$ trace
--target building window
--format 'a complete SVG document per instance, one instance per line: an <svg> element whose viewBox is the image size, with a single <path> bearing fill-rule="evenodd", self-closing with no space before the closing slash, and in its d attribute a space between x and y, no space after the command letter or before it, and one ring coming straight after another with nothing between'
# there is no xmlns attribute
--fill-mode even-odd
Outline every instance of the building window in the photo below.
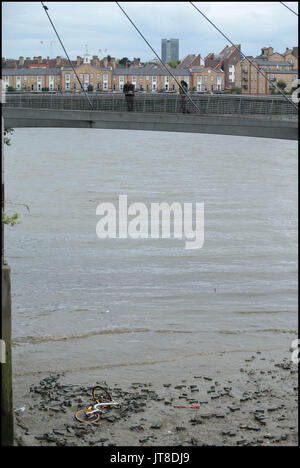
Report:
<svg viewBox="0 0 300 468"><path fill-rule="evenodd" d="M202 91L202 76L198 75L197 78L197 91L200 92Z"/></svg>
<svg viewBox="0 0 300 468"><path fill-rule="evenodd" d="M211 81L214 81L214 77L215 76L211 75Z"/></svg>
<svg viewBox="0 0 300 468"><path fill-rule="evenodd" d="M34 76L31 76L31 81L34 81Z"/></svg>
<svg viewBox="0 0 300 468"><path fill-rule="evenodd" d="M103 90L108 90L108 74L103 74Z"/></svg>
<svg viewBox="0 0 300 468"><path fill-rule="evenodd" d="M205 76L204 77L204 82L207 82L207 78L209 77Z"/></svg>
<svg viewBox="0 0 300 468"><path fill-rule="evenodd" d="M55 76L51 75L49 77L49 89L52 90L53 90L54 86L54 77Z"/></svg>
<svg viewBox="0 0 300 468"><path fill-rule="evenodd" d="M93 74L90 74L90 79L93 79Z"/></svg>
<svg viewBox="0 0 300 468"><path fill-rule="evenodd" d="M168 91L169 89L169 76L165 76L165 91Z"/></svg>
<svg viewBox="0 0 300 468"><path fill-rule="evenodd" d="M22 77L18 76L16 78L16 89L20 89L21 87L21 78Z"/></svg>
<svg viewBox="0 0 300 468"><path fill-rule="evenodd" d="M156 91L157 79L157 77L156 76L152 76L152 91Z"/></svg>
<svg viewBox="0 0 300 468"><path fill-rule="evenodd" d="M97 74L97 79L100 79L100 74Z"/></svg>
<svg viewBox="0 0 300 468"><path fill-rule="evenodd" d="M215 90L214 89L214 85L212 83L211 85L211 91Z"/></svg>

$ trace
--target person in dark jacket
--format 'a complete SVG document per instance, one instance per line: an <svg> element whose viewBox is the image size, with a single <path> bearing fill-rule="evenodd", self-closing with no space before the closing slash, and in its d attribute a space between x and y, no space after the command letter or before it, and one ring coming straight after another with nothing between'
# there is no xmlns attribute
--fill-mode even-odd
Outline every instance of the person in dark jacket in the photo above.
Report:
<svg viewBox="0 0 300 468"><path fill-rule="evenodd" d="M188 87L187 83L183 80L179 83L181 83L181 85L179 89L179 92L181 96L181 109L182 113L189 113L189 111L187 111L187 97Z"/></svg>
<svg viewBox="0 0 300 468"><path fill-rule="evenodd" d="M127 103L127 110L129 111L133 111L134 94L135 88L133 84L128 80L124 86L123 89L123 93L125 94L125 98Z"/></svg>

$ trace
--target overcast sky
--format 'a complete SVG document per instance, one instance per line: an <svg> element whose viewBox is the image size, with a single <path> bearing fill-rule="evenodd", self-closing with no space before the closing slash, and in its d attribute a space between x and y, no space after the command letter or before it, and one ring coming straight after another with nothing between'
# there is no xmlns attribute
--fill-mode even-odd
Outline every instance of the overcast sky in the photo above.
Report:
<svg viewBox="0 0 300 468"><path fill-rule="evenodd" d="M116 58L127 56L130 60L138 56L143 62L154 58L154 54L135 29L115 2L45 2L50 16L71 59L84 55L86 43L90 54L102 57L108 54ZM275 51L282 52L288 47L296 46L298 38L298 17L278 2L193 2L233 42L241 44L242 51L247 55L259 55L261 47L272 45ZM190 53L200 54L203 58L210 52L218 53L228 42L189 2L119 2L122 7L140 30L159 56L161 56L161 38L179 38L179 59ZM40 2L2 2L2 57L11 58L41 56L45 57L49 56L53 57L65 55L46 14ZM298 2L283 2L297 12Z"/></svg>

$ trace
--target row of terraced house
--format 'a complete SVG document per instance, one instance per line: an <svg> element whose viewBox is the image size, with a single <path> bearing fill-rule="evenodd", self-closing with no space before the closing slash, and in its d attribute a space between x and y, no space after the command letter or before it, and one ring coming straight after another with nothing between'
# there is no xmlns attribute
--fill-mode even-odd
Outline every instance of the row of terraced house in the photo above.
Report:
<svg viewBox="0 0 300 468"><path fill-rule="evenodd" d="M118 68L115 59L109 59L105 58L101 60L96 56L91 57L88 53L82 58L78 56L76 61L72 62L72 68L69 61L60 57L54 59L38 57L14 60L8 60L2 59L2 76L6 89L10 87L19 91L23 90L36 92L45 90L67 92L78 92L81 88L77 75L85 90L122 92L124 85L128 79L134 84L137 91L155 92L168 91L178 92L178 83L182 80L186 81L190 90L206 93L222 92L236 86L241 89L242 94L270 94L275 83L281 80L285 82L287 92L291 89L295 80L298 76L298 47L287 48L283 54L274 52L272 47L262 48L260 56L255 57L249 56L243 60L240 51L240 44L235 47L226 46L219 54L210 53L203 61L200 55L191 54L182 59L176 68L169 67L170 73L159 63L149 63L143 66L138 59L134 60L129 68Z"/></svg>

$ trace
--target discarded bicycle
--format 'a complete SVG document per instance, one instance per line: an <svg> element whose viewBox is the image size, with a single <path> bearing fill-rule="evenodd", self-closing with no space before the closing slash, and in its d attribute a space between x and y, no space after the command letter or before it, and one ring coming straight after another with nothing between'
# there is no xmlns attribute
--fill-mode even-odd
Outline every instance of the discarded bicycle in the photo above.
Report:
<svg viewBox="0 0 300 468"><path fill-rule="evenodd" d="M80 422L97 422L102 414L104 413L103 408L117 408L120 406L119 402L113 400L109 392L103 387L98 386L92 389L92 395L96 402L94 405L90 405L87 409L82 409L78 410L75 414L75 418Z"/></svg>

